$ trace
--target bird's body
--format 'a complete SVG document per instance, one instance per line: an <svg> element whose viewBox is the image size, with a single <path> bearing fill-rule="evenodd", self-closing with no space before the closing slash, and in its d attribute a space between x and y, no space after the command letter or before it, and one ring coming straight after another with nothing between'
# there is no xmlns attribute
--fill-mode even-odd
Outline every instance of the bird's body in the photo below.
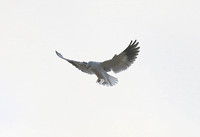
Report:
<svg viewBox="0 0 200 137"><path fill-rule="evenodd" d="M92 61L88 62L88 69L93 72L95 72L93 73L97 76L98 80L97 78L97 83L99 83L103 85L108 85L112 86L116 84L117 84L118 81L117 78L115 78L109 75L106 71L101 64L101 62L97 62Z"/></svg>
<svg viewBox="0 0 200 137"><path fill-rule="evenodd" d="M112 59L102 62L89 61L88 63L86 62L80 62L71 60L64 58L61 54L56 51L56 54L61 58L67 61L79 69L83 72L90 74L94 74L98 77L97 82L100 84L110 86L117 84L118 80L118 79L106 73L112 70L113 72L117 73L126 69L132 64L138 54L139 50L139 47L137 47L138 43L135 40L133 44L131 40L131 42L127 48L122 52L118 55L114 55L114 56Z"/></svg>

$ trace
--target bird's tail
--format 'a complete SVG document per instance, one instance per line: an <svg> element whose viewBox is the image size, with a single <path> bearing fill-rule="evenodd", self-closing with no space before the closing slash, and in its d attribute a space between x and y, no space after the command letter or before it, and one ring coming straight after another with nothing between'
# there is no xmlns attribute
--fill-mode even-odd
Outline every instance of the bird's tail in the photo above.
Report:
<svg viewBox="0 0 200 137"><path fill-rule="evenodd" d="M107 81L106 79L107 83L107 86L113 86L117 84L118 83L118 79L108 74L107 75Z"/></svg>

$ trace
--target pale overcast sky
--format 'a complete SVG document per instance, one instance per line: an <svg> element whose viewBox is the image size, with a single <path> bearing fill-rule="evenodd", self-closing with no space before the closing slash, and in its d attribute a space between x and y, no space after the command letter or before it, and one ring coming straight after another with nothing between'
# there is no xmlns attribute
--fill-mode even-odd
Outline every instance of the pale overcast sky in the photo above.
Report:
<svg viewBox="0 0 200 137"><path fill-rule="evenodd" d="M4 137L200 137L200 72L200 15L199 0L95 0L0 0L0 7L0 120L0 136ZM119 83L113 87L104 87L96 83L97 78L93 75L88 75L83 73L70 64L56 56L55 50L59 51L67 58L80 61L103 61L110 58L119 53L127 47L131 40L139 40L141 49L137 59L131 67L127 70L117 74L110 73L119 79Z"/></svg>

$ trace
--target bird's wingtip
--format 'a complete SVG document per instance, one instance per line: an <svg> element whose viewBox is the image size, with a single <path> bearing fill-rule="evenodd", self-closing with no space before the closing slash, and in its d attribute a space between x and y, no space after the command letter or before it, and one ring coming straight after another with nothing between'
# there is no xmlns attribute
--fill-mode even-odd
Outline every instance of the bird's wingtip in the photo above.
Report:
<svg viewBox="0 0 200 137"><path fill-rule="evenodd" d="M57 55L58 56L62 58L64 57L58 52L56 50L55 52Z"/></svg>

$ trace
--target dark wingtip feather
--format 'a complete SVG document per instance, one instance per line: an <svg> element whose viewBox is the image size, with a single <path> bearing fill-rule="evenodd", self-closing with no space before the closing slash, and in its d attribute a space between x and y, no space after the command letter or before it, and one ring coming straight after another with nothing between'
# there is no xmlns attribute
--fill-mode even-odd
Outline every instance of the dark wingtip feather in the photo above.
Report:
<svg viewBox="0 0 200 137"><path fill-rule="evenodd" d="M59 57L66 60L62 55L62 54L56 51L55 51L58 57Z"/></svg>
<svg viewBox="0 0 200 137"><path fill-rule="evenodd" d="M133 62L138 54L140 47L137 47L139 43L139 41L138 43L136 39L133 43L132 41L132 39L129 45L124 51L124 52L127 56L128 57L128 61Z"/></svg>
<svg viewBox="0 0 200 137"><path fill-rule="evenodd" d="M55 52L58 56L59 53L56 51Z"/></svg>
<svg viewBox="0 0 200 137"><path fill-rule="evenodd" d="M62 56L59 52L55 51L57 55L57 56L62 57Z"/></svg>

